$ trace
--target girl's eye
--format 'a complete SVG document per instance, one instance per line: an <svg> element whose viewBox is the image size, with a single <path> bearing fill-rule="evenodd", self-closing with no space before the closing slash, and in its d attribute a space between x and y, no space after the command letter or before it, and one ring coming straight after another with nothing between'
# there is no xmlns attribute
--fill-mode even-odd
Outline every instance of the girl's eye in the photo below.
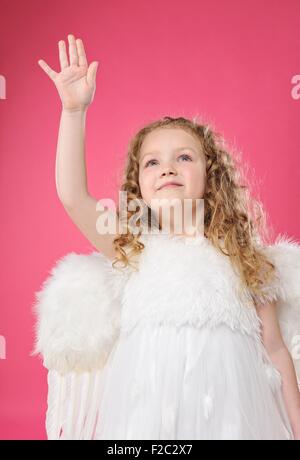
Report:
<svg viewBox="0 0 300 460"><path fill-rule="evenodd" d="M181 157L181 156L185 157L189 158L191 161L191 157L190 156L186 154L183 154L179 156Z"/></svg>
<svg viewBox="0 0 300 460"><path fill-rule="evenodd" d="M145 167L149 166L147 165L154 161L157 161L155 160L149 160L145 165Z"/></svg>
<svg viewBox="0 0 300 460"><path fill-rule="evenodd" d="M193 160L192 159L189 155L185 154L181 154L178 158L183 157L188 158L189 160ZM145 168L146 167L152 162L157 160L150 160L145 164Z"/></svg>

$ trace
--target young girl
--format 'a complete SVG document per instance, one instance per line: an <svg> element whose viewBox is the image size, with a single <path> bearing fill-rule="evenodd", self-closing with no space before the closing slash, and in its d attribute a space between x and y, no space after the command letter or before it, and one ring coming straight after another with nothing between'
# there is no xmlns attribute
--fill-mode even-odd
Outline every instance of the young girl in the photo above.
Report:
<svg viewBox="0 0 300 460"><path fill-rule="evenodd" d="M88 255L69 254L57 263L37 296L37 339L34 353L41 353L48 370L48 407L46 421L48 439L207 439L265 440L300 439L300 395L297 381L300 328L300 246L295 242L282 239L269 246L262 243L262 231L258 228L263 211L245 191L232 158L209 127L184 118L165 117L144 127L131 139L121 192L127 192L125 232L99 232L97 217L115 218L117 224L122 222L120 209L96 211L97 201L88 193L84 155L85 120L88 107L95 94L97 61L88 66L82 41L69 34L69 61L63 40L59 42L60 73L56 73L42 59L38 63L54 82L63 102L57 150L56 181L58 195L69 216L98 251ZM140 199L141 209L149 211L133 229L129 222L137 212L128 205ZM203 233L193 226L199 201L204 202ZM179 203L192 202L191 215L180 213L177 222L174 216ZM177 205L165 220L163 212L174 199ZM177 233L178 222L184 226Z"/></svg>

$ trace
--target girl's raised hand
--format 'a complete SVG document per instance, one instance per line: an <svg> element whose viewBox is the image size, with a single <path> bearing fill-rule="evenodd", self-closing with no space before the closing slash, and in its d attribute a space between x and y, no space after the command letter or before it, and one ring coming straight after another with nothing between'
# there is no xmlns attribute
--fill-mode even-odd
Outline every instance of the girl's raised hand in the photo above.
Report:
<svg viewBox="0 0 300 460"><path fill-rule="evenodd" d="M42 59L37 62L48 75L54 83L57 89L62 102L63 109L71 112L81 110L85 110L93 100L96 87L96 74L98 66L98 62L94 61L88 66L83 43L81 39L75 40L74 35L68 34L69 48L69 62L66 50L66 46L63 39L58 42L61 71L58 73L51 69L47 63Z"/></svg>

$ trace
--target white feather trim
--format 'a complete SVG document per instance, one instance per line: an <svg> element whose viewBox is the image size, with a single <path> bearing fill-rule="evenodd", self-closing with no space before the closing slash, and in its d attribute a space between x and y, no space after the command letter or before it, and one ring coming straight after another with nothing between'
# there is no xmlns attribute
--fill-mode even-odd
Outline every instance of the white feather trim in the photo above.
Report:
<svg viewBox="0 0 300 460"><path fill-rule="evenodd" d="M212 327L224 322L233 329L238 329L261 340L261 322L246 291L238 292L239 276L234 271L228 258L216 250L207 239L198 238L195 245L184 244L187 240L173 239L166 235L141 235L146 247L140 256L137 272L132 272L129 280L124 272L112 268L110 261L98 252L87 255L71 253L59 260L40 291L36 293L37 302L35 308L38 318L36 329L36 344L33 354L42 353L45 367L64 373L71 371L82 372L100 369L104 366L122 328L123 332L128 332L141 321L172 324L178 327L187 324L200 328L203 324ZM276 267L278 276L277 280L266 288L270 300L277 300L279 322L284 340L293 358L297 375L300 381L300 245L295 242L280 236L274 245L263 248Z"/></svg>
<svg viewBox="0 0 300 460"><path fill-rule="evenodd" d="M64 374L71 371L82 372L100 369L104 366L119 334L121 302L120 297L124 282L126 277L124 273L112 267L111 262L103 255L97 252L89 254L77 254L73 252L59 259L52 269L49 276L44 282L40 291L35 293L36 297L34 309L37 316L36 331L36 342L32 355L40 353L44 360L44 366Z"/></svg>
<svg viewBox="0 0 300 460"><path fill-rule="evenodd" d="M167 234L144 234L141 238L145 246L139 261L139 271L133 273L125 286L122 305L122 332L128 333L138 324L142 322L161 324L170 324L179 328L186 324L199 328L204 325L214 327L222 323L226 324L233 330L237 329L242 332L253 336L256 340L261 341L261 321L257 314L252 300L246 290L242 288L239 275L235 272L229 258L217 250L207 238L199 237L190 245L190 240L177 237L171 237Z"/></svg>

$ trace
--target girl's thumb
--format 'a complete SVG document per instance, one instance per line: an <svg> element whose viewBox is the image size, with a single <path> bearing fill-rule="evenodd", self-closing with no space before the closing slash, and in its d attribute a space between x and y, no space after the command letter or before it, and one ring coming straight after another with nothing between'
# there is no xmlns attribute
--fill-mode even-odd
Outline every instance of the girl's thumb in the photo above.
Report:
<svg viewBox="0 0 300 460"><path fill-rule="evenodd" d="M88 84L95 84L96 82L96 77L97 69L99 64L96 60L89 65L87 73L87 80Z"/></svg>

